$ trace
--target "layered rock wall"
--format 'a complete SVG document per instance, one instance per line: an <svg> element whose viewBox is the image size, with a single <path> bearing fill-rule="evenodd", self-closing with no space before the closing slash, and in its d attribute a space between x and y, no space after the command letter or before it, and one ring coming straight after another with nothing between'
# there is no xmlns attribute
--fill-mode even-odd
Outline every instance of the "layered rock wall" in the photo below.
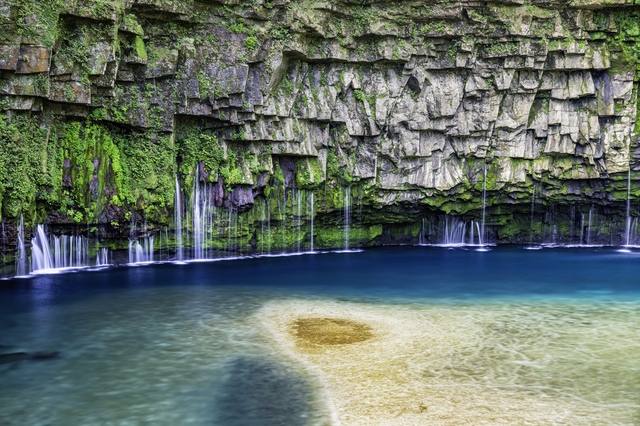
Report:
<svg viewBox="0 0 640 426"><path fill-rule="evenodd" d="M421 219L448 214L479 220L486 188L487 221L494 241L517 242L531 238L531 212L548 226L549 214L556 215L561 239L587 211L625 220L629 169L632 205L639 195L636 173L640 166L636 127L637 95L636 72L640 35L640 9L628 1L455 2L451 1L301 1L55 0L0 0L0 194L5 258L15 245L15 225L22 212L27 226L45 222L62 232L91 232L105 241L129 236L132 222L145 223L150 233L174 222L176 177L185 192L185 210L196 176L218 207L246 213L273 197L267 208L295 223L295 197L288 197L292 190L313 190L317 206L311 215L317 215L317 232L330 231L343 215L345 187L356 188L362 216L360 244L415 242L424 231ZM249 252L261 216L253 212L243 244Z"/></svg>

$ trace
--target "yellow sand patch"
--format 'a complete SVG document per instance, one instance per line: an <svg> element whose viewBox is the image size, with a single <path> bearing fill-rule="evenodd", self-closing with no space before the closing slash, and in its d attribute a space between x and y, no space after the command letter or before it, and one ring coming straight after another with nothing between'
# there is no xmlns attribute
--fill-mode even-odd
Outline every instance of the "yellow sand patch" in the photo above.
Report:
<svg viewBox="0 0 640 426"><path fill-rule="evenodd" d="M299 339L299 344L314 345L330 345L349 344L359 342L370 339L372 336L371 329L368 325L343 319L335 318L298 318L292 324L291 329L291 333Z"/></svg>
<svg viewBox="0 0 640 426"><path fill-rule="evenodd" d="M385 305L328 301L290 300L269 302L258 314L259 320L270 329L281 346L288 352L305 363L324 385L334 412L335 423L346 425L550 425L554 424L581 425L635 424L640 407L637 402L639 388L628 372L640 369L640 344L637 339L640 323L633 309L596 312L590 306L541 304L480 306L424 305Z"/></svg>

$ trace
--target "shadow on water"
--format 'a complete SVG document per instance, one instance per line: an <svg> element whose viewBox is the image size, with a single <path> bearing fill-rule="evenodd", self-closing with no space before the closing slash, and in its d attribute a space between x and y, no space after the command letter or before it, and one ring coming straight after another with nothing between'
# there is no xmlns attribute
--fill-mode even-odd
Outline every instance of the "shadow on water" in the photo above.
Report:
<svg viewBox="0 0 640 426"><path fill-rule="evenodd" d="M274 426L305 426L312 412L311 402L313 393L311 388L302 376L291 371L276 361L257 357L239 357L229 360L223 367L225 372L214 403L214 424L229 426L244 426L251 425Z"/></svg>

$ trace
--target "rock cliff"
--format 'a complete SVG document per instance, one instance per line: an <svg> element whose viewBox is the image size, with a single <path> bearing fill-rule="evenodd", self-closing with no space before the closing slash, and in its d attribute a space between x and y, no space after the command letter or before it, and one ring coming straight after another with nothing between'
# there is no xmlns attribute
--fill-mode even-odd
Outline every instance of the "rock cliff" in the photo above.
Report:
<svg viewBox="0 0 640 426"><path fill-rule="evenodd" d="M4 263L12 263L17 241L17 223L22 212L27 229L45 222L53 232L94 236L98 247L125 248L128 238L164 233L168 257L176 239L163 229L173 230L177 210L184 215L186 246L192 246L194 196L206 201L219 222L206 248L258 252L266 237L272 250L294 249L310 242L312 216L316 247L365 245L440 241L445 214L480 222L484 205L488 239L498 242L548 241L583 242L587 219L594 242L623 243L628 189L632 215L637 215L639 157L636 72L640 47L640 8L626 0L557 0L482 2L429 1L103 0L0 0L0 191ZM343 233L345 219L351 228Z"/></svg>

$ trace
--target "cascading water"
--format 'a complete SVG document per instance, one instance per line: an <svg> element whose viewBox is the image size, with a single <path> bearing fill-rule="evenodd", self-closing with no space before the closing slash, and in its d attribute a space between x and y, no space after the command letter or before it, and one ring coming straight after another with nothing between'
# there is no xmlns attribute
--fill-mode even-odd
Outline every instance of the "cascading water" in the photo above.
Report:
<svg viewBox="0 0 640 426"><path fill-rule="evenodd" d="M193 257L195 259L201 259L204 257L203 234L201 227L202 218L201 215L205 209L201 208L200 191L198 167L196 167L196 170L194 182L194 189L192 194L191 203L193 211L192 218L192 235L194 252Z"/></svg>
<svg viewBox="0 0 640 426"><path fill-rule="evenodd" d="M54 268L54 265L47 239L44 229L42 225L38 225L35 237L32 240L31 256L32 264L31 270L34 272L41 270L49 270Z"/></svg>
<svg viewBox="0 0 640 426"><path fill-rule="evenodd" d="M182 243L182 217L181 198L179 182L176 176L175 200L174 205L174 224L176 256L176 260L183 260Z"/></svg>
<svg viewBox="0 0 640 426"><path fill-rule="evenodd" d="M469 239L469 244L472 245L474 244L474 221L472 220L471 222L469 234L470 234ZM481 241L481 237L479 235L479 241ZM480 244L481 246L481 243Z"/></svg>
<svg viewBox="0 0 640 426"><path fill-rule="evenodd" d="M58 237L52 236L50 240L54 246L54 268L74 267L85 266L88 264L88 245L89 239L82 236L62 236Z"/></svg>
<svg viewBox="0 0 640 426"><path fill-rule="evenodd" d="M451 216L445 215L443 238L442 244L445 245L456 245L456 246L465 244L466 229L467 224L462 220L460 218Z"/></svg>
<svg viewBox="0 0 640 426"><path fill-rule="evenodd" d="M314 250L314 218L315 214L314 205L314 194L313 189L310 194L310 251L313 252Z"/></svg>
<svg viewBox="0 0 640 426"><path fill-rule="evenodd" d="M96 261L96 266L104 266L109 265L108 258L108 249L106 248L101 248L97 250Z"/></svg>
<svg viewBox="0 0 640 426"><path fill-rule="evenodd" d="M589 226L587 229L587 245L591 245L591 219L593 216L593 206L591 206L591 207L589 210Z"/></svg>
<svg viewBox="0 0 640 426"><path fill-rule="evenodd" d="M23 217L22 212L20 215L18 231L18 257L16 263L16 271L18 276L22 276L27 274L26 265L26 252L25 243L24 228Z"/></svg>
<svg viewBox="0 0 640 426"><path fill-rule="evenodd" d="M268 250L268 254L271 254L271 243L272 239L271 226L271 218L270 201L268 197L266 201L267 203L267 220Z"/></svg>
<svg viewBox="0 0 640 426"><path fill-rule="evenodd" d="M535 199L536 187L536 183L534 183L533 188L531 206L531 210L530 231L530 246L533 246L533 228L535 209Z"/></svg>
<svg viewBox="0 0 640 426"><path fill-rule="evenodd" d="M486 200L486 191L487 171L486 160L483 169L483 192L482 215L482 219L481 232L479 232L479 245L483 245L485 240L485 222ZM470 242L473 244L473 241Z"/></svg>
<svg viewBox="0 0 640 426"><path fill-rule="evenodd" d="M297 252L300 253L301 251L301 226L302 220L301 215L302 195L302 191L298 190L294 199L297 204L298 233L297 236Z"/></svg>
<svg viewBox="0 0 640 426"><path fill-rule="evenodd" d="M262 207L261 222L261 254L264 254L264 226L266 218L265 215L265 202L263 202L261 206Z"/></svg>
<svg viewBox="0 0 640 426"><path fill-rule="evenodd" d="M344 250L349 250L349 236L350 230L351 208L351 187L349 186L345 188L344 203L344 231L345 239Z"/></svg>
<svg viewBox="0 0 640 426"><path fill-rule="evenodd" d="M53 236L47 238L43 225L37 225L36 233L32 241L32 250L31 254L32 272L64 268L74 268L88 266L89 262L89 239L83 236Z"/></svg>
<svg viewBox="0 0 640 426"><path fill-rule="evenodd" d="M142 243L138 240L129 240L129 263L139 263L150 262L154 260L154 236L140 238Z"/></svg>
<svg viewBox="0 0 640 426"><path fill-rule="evenodd" d="M206 183L201 188L198 170L196 170L193 193L191 199L191 215L192 227L193 259L203 259L208 258L207 248L212 245L213 237L213 230L218 219L218 209L215 207L211 192Z"/></svg>
<svg viewBox="0 0 640 426"><path fill-rule="evenodd" d="M626 232L625 245L629 247L630 231L631 226L630 205L630 198L631 176L631 169L630 165L628 171L627 191L627 195L626 218Z"/></svg>
<svg viewBox="0 0 640 426"><path fill-rule="evenodd" d="M287 201L286 193L286 189L284 189L283 192L282 203L280 211L282 222L282 253L285 253L287 248L286 245L286 229L287 231L286 224L286 217L287 213L286 209Z"/></svg>

